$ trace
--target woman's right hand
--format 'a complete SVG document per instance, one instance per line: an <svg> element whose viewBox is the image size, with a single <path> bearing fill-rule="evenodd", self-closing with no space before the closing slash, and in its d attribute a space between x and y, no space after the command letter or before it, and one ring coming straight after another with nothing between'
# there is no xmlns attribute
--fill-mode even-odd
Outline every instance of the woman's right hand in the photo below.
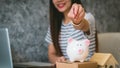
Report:
<svg viewBox="0 0 120 68"><path fill-rule="evenodd" d="M73 23L77 25L77 24L81 24L79 23L84 19L85 13L85 11L81 4L78 4L74 3L71 8L68 14L68 16L73 22Z"/></svg>
<svg viewBox="0 0 120 68"><path fill-rule="evenodd" d="M65 62L66 60L64 56L58 56L56 55L56 51L53 44L49 44L51 45L48 45L48 57L50 62L54 64L56 64L56 62Z"/></svg>
<svg viewBox="0 0 120 68"><path fill-rule="evenodd" d="M66 62L66 60L64 56L60 56L62 57L57 57L56 60L56 62Z"/></svg>

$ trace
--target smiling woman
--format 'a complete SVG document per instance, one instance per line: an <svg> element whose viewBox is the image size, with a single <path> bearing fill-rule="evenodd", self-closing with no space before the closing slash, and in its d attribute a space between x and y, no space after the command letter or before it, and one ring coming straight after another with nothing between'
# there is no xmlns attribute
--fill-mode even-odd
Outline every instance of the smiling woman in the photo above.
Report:
<svg viewBox="0 0 120 68"><path fill-rule="evenodd" d="M94 21L91 21L91 16L93 19L94 20L94 18L91 13L86 13L82 4L80 0L50 0L50 27L48 28L48 32L45 38L46 42L47 40L48 46L48 55L50 62L54 63L59 62L64 62L69 59L68 55L66 53L67 41L69 37L73 37L71 38L78 40L85 39L88 37L85 34L88 32L90 32L90 36L92 36L92 34L94 38L94 34L93 35L94 30L91 30L94 29L94 27L92 27L92 29L91 28L91 23L95 24ZM95 50L95 44L91 44L90 47L91 48L90 51L88 58L86 58L86 60L90 58L95 51L94 48ZM78 28L79 26L79 29L76 29L76 27ZM75 25L72 24L74 23ZM86 21L83 21L84 20Z"/></svg>
<svg viewBox="0 0 120 68"><path fill-rule="evenodd" d="M48 62L47 47L43 45L47 45L43 39L44 38L47 31L49 20L49 16L48 12L49 8L49 1L51 0L0 0L0 27L6 27L9 29L10 39L12 49L13 59L14 62L33 61L43 61ZM96 19L97 31L101 33L104 32L120 32L120 17L119 13L120 9L120 0L81 0L84 6L84 8L86 11L87 12L91 12L94 16ZM55 11L54 13L56 14L53 19L54 20L58 21L59 20L61 21L61 19L56 20L58 19L55 19L62 15ZM66 35L63 37L67 37L66 33L65 33L67 30L62 27L64 32L60 34ZM72 0L70 0L75 2L73 3L78 3L79 0ZM91 18L89 14L86 15L88 16L84 15L87 17L89 16ZM54 28L57 29L58 25ZM65 26L67 24L61 24ZM70 31L68 31L68 33L69 35ZM57 16L57 13L58 14L60 15ZM52 14L50 18L53 16ZM93 35L91 39L94 37ZM64 40L63 44L65 42ZM65 47L61 48L64 49L64 48ZM64 18L63 16L62 18ZM53 34L55 34L54 32ZM77 32L76 34L78 34ZM90 48L92 48L91 46Z"/></svg>

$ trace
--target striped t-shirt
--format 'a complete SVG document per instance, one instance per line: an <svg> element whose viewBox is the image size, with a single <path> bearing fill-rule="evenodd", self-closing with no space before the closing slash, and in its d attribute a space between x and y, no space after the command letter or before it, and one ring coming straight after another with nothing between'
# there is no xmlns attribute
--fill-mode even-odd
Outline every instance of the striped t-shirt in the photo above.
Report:
<svg viewBox="0 0 120 68"><path fill-rule="evenodd" d="M61 50L63 54L66 59L69 59L66 52L67 42L68 38L72 37L74 39L79 40L87 38L90 40L89 53L88 58L86 59L88 59L92 56L95 51L95 20L92 14L90 13L86 13L85 15L85 19L89 22L90 26L90 35L86 35L82 30L79 30L75 29L73 25L72 26L72 21L67 24L64 24L64 22L62 22L60 35L59 40L60 45L61 49ZM51 32L50 34L50 28L48 28L48 31L46 36L45 39L46 40L48 44L52 43L51 34L50 36Z"/></svg>

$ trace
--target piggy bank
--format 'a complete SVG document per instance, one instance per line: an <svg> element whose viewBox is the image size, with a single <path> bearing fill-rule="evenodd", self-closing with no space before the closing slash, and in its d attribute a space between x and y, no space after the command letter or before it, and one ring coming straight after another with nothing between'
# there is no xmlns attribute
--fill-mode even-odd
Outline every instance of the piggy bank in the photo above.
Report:
<svg viewBox="0 0 120 68"><path fill-rule="evenodd" d="M69 58L70 62L78 61L83 62L84 62L88 55L89 51L89 47L90 41L87 39L80 40L76 40L72 38L69 38L68 41L68 45L66 51L67 54Z"/></svg>

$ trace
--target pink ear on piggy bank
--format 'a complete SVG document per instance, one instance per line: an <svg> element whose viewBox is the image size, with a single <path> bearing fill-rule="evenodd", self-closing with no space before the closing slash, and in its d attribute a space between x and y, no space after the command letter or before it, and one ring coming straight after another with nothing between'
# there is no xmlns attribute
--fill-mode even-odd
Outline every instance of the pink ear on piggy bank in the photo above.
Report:
<svg viewBox="0 0 120 68"><path fill-rule="evenodd" d="M85 42L85 43L88 47L90 44L90 40L86 39Z"/></svg>
<svg viewBox="0 0 120 68"><path fill-rule="evenodd" d="M70 43L74 40L71 38L70 38L68 39L68 43Z"/></svg>

